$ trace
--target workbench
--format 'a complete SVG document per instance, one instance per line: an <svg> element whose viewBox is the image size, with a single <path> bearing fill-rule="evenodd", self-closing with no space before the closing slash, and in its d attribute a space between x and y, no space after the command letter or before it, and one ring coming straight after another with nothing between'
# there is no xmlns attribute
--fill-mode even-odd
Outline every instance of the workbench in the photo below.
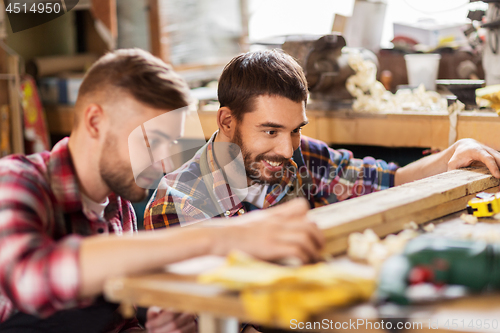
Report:
<svg viewBox="0 0 500 333"><path fill-rule="evenodd" d="M444 112L411 112L376 114L354 112L350 110L332 111L323 111L307 110L307 116L310 122L302 129L302 134L323 141L330 145L363 145L387 147L413 147L430 148L443 150L448 147L448 140L450 125L448 114ZM495 112L477 111L463 111L458 115L457 134L457 139L468 138L473 138L495 149L500 150L500 141L496 138L500 132L500 118ZM205 135L208 137L217 130L216 111L200 111L199 115Z"/></svg>
<svg viewBox="0 0 500 333"><path fill-rule="evenodd" d="M196 275L182 275L171 273L154 273L141 276L116 279L109 282L106 288L106 295L110 300L127 304L134 304L145 307L154 305L177 310L199 314L200 333L213 333L217 332L234 333L238 331L238 322L253 322L246 313L237 293L225 290L220 287L212 285L201 285L196 282ZM472 297L467 297L421 306L409 306L386 310L391 316L412 322L413 328L404 332L479 332L479 330L461 330L452 328L444 329L443 326L449 318L449 327L454 319L465 319L468 324L471 319L480 319L499 320L497 330L487 330L481 332L500 332L500 294L486 294ZM308 321L315 322L326 320L341 323L360 320L364 321L362 332L381 332L380 329L366 329L366 322L379 322L378 309L372 304L366 303L342 309L333 309L316 315ZM437 223L436 232L445 231L456 232L457 226L463 226L464 222L458 218L462 211L432 222ZM203 271L205 267L211 267L211 258L201 258L183 263L182 271ZM475 226L493 228L500 231L500 223L495 225L489 224L485 226L480 224ZM338 332L346 332L357 331L349 329L339 329ZM430 329L425 328L431 322L434 328ZM417 323L422 323L421 327L417 328ZM346 260L344 257L337 260ZM439 330L435 329L438 324Z"/></svg>
<svg viewBox="0 0 500 333"><path fill-rule="evenodd" d="M418 209L424 218L416 219L416 223L422 224L431 222L437 225L433 233L440 236L459 237L463 234L472 235L474 230L500 234L500 222L491 219L485 222L481 220L477 225L467 225L459 218L468 200L480 191L498 191L498 180L493 178L483 169L470 168L465 170L457 170L407 184L391 189L367 195L310 211L311 217L327 223L320 227L328 235L332 236L338 234L339 230L363 231L367 225L375 225L374 230L381 236L401 229L395 229L406 216L397 215L403 210L410 216L413 208ZM108 280L105 287L105 295L110 301L122 303L124 309L132 309L132 305L148 307L154 305L199 314L200 333L213 333L218 332L231 333L238 332L238 322L255 322L247 314L237 292L227 290L217 285L203 285L196 282L196 275L214 267L214 262L221 259L203 257L168 266L166 270L138 276L116 278ZM374 323L380 323L379 312L384 313L383 317L392 317L394 321L407 319L414 327L405 332L500 332L500 323L493 330L478 330L460 326L452 327L458 321L465 320L468 325L471 319L494 320L500 321L500 294L489 293L436 303L432 303L424 306L392 307L377 308L371 303L359 304L348 308L332 309L314 316L309 321L326 321L333 323L343 323L361 320L374 324L373 329L362 328L362 332L381 332ZM353 263L343 255L330 260L334 262L342 262L365 270L368 275L375 273L374 269L365 264ZM338 216L338 207L356 206L360 202L358 210L346 212L343 216ZM403 193L407 193L406 198L402 198L400 203L394 203L394 198ZM350 325L335 331L341 332L356 331ZM340 244L337 238L332 240L333 245ZM328 212L337 216L329 218ZM369 207L368 201L375 203ZM334 246L332 254L338 249ZM450 320L446 328L446 320Z"/></svg>
<svg viewBox="0 0 500 333"><path fill-rule="evenodd" d="M414 147L444 149L448 146L448 136L450 125L448 114L444 112L411 112L378 114L356 113L351 110L329 111L323 111L307 110L309 124L303 128L302 133L307 136L323 141L329 144L346 145L364 145L388 147ZM500 151L500 140L496 139L500 131L500 118L495 112L477 111L465 111L458 114L457 139L472 138ZM62 135L68 135L71 131L73 124L73 116L72 107L52 106L46 106L48 126L51 134ZM218 129L216 119L217 107L206 105L198 114L206 140ZM186 135L198 138L201 133L189 133L189 117L186 124Z"/></svg>

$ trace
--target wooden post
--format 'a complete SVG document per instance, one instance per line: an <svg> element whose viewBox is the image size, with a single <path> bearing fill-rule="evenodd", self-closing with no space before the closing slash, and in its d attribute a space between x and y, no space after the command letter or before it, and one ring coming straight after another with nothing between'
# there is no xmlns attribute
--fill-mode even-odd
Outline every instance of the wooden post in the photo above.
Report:
<svg viewBox="0 0 500 333"><path fill-rule="evenodd" d="M116 41L118 33L117 22L116 4L116 0L91 0L91 11L96 21L96 28L101 37L106 43L110 51L116 48Z"/></svg>
<svg viewBox="0 0 500 333"><path fill-rule="evenodd" d="M8 55L8 64L9 74L14 75L13 79L9 79L9 93L11 116L12 152L24 154L24 145L23 122L23 116L21 106L21 100L20 96L21 92L20 87L19 62L19 55Z"/></svg>
<svg viewBox="0 0 500 333"><path fill-rule="evenodd" d="M162 55L162 51L160 37L160 28L159 7L158 0L149 0L149 15L150 31L151 53L156 56L163 59Z"/></svg>
<svg viewBox="0 0 500 333"><path fill-rule="evenodd" d="M242 32L240 39L240 44L241 52L245 52L249 51L249 45L248 41L249 35L249 30L248 28L249 24L248 5L248 1L246 0L240 0L240 12L241 16Z"/></svg>
<svg viewBox="0 0 500 333"><path fill-rule="evenodd" d="M163 60L167 63L170 63L170 46L168 42L168 32L163 31L162 29L166 24L166 19L161 6L160 0L149 0L149 13L150 31L151 53L156 56Z"/></svg>
<svg viewBox="0 0 500 333"><path fill-rule="evenodd" d="M11 152L10 126L10 110L8 105L2 105L0 108L0 157L2 157L10 154Z"/></svg>

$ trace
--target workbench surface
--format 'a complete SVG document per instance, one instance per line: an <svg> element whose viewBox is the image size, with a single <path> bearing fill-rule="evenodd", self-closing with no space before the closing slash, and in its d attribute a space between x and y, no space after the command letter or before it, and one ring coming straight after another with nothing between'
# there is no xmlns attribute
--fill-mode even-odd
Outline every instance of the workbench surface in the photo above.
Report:
<svg viewBox="0 0 500 333"><path fill-rule="evenodd" d="M105 294L110 300L127 305L156 306L171 308L181 311L200 313L205 323L200 326L201 332L232 331L214 328L214 324L207 324L207 316L222 318L236 318L240 321L252 321L246 313L237 293L214 285L201 285L196 282L196 274L214 266L219 258L203 257L169 267L171 271L189 273L182 275L169 272L160 272L140 276L114 279L107 282ZM382 308L386 316L394 316L396 322L405 319L414 326L406 332L500 332L500 294L489 294L479 295L417 306ZM354 331L371 332L381 332L381 329L367 327L365 322L379 323L378 310L373 304L367 303L341 309L333 309L314 316L310 321L323 322L323 320L344 323L363 320L362 328L353 329L352 326L344 329L334 330L340 332ZM500 233L500 221L485 219L474 225L465 224L459 217L463 212L461 211L433 221L437 225L433 233L455 237L480 237L486 233ZM490 323L494 320L499 321L498 326L486 330L477 328L473 329L467 327L471 320L483 322L488 319ZM346 261L345 256L334 260ZM420 328L417 323L423 323ZM367 270L373 269L367 266ZM428 328L430 322L432 328Z"/></svg>

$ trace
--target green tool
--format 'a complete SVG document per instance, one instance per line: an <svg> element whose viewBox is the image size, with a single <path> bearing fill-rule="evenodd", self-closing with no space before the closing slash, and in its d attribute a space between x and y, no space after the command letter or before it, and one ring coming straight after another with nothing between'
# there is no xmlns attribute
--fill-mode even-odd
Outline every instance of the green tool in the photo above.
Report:
<svg viewBox="0 0 500 333"><path fill-rule="evenodd" d="M431 236L421 236L410 241L407 245L403 254L389 258L382 267L377 294L379 300L395 302L401 304L411 304L407 291L409 286L421 283L431 283L437 286L452 285L466 286L471 291L480 291L487 288L500 289L500 244L489 244L484 242L474 241L456 240Z"/></svg>

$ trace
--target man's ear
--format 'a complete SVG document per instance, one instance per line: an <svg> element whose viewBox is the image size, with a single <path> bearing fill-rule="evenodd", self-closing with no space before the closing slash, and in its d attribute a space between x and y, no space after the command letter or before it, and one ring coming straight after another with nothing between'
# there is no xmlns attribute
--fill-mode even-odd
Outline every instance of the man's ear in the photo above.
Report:
<svg viewBox="0 0 500 333"><path fill-rule="evenodd" d="M87 131L92 138L97 138L102 135L104 119L104 112L101 106L97 104L93 103L86 106L84 112L82 120Z"/></svg>
<svg viewBox="0 0 500 333"><path fill-rule="evenodd" d="M229 138L232 138L236 125L236 120L234 116L233 117L232 112L229 108L225 107L221 107L218 111L217 116L217 120L219 131L224 135Z"/></svg>

